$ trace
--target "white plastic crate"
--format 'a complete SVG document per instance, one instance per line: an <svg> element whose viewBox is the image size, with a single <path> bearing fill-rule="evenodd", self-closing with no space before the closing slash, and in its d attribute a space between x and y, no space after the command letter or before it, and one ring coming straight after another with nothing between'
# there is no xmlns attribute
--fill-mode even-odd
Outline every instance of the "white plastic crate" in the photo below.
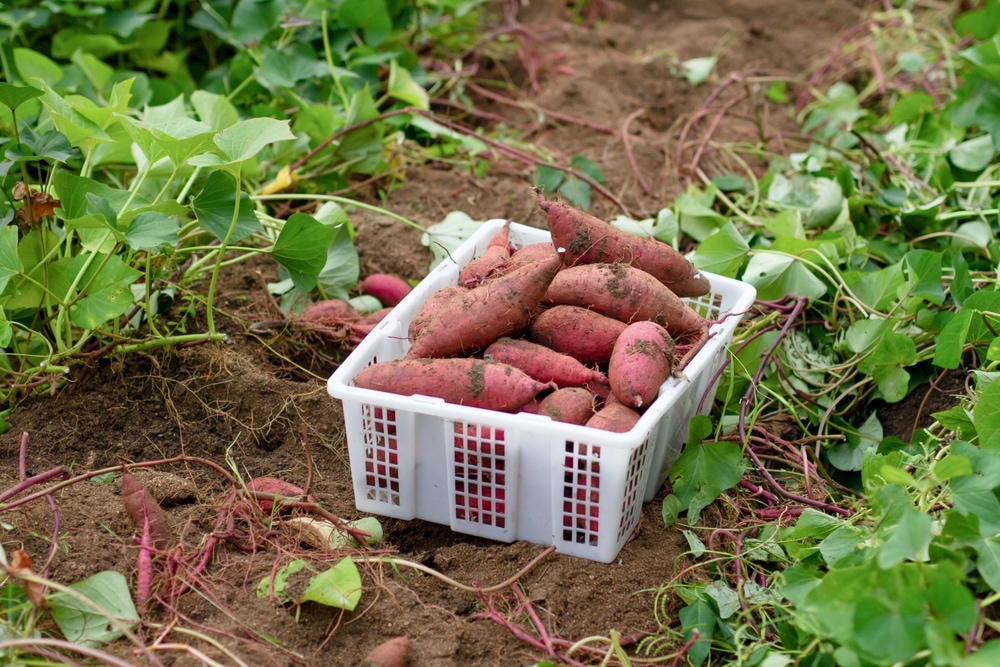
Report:
<svg viewBox="0 0 1000 667"><path fill-rule="evenodd" d="M711 294L688 301L711 320L724 320L712 327L710 339L684 370L685 378L670 378L631 432L615 433L557 422L534 414L509 414L450 404L434 397L398 395L354 387L351 380L370 363L401 359L408 348L407 324L432 292L457 283L459 269L481 253L506 221L497 219L488 221L447 260L437 267L363 340L328 380L329 394L342 400L356 505L361 511L407 520L416 518L451 526L454 531L506 542L522 540L541 545L555 545L559 552L601 562L612 562L638 523L642 504L653 499L686 440L688 422L698 411L707 412L711 406L717 371L722 368L735 327L756 296L753 286L709 273ZM550 241L549 232L513 223L509 234L516 247Z"/></svg>

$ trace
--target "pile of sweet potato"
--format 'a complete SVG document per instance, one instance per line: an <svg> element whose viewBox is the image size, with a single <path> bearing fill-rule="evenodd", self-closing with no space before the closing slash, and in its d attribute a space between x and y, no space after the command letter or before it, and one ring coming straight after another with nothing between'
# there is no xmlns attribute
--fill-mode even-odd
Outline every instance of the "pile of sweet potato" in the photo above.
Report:
<svg viewBox="0 0 1000 667"><path fill-rule="evenodd" d="M372 364L353 379L356 386L405 395L420 394L440 397L452 403L508 412L537 412L555 420L619 432L629 431L656 397L661 384L680 369L708 337L708 323L681 299L709 293L709 280L669 245L618 231L601 220L563 204L547 201L539 194L539 204L547 212L552 241L511 251L508 224L499 232L484 253L462 269L457 285L433 293L409 324L410 347L404 359Z"/></svg>

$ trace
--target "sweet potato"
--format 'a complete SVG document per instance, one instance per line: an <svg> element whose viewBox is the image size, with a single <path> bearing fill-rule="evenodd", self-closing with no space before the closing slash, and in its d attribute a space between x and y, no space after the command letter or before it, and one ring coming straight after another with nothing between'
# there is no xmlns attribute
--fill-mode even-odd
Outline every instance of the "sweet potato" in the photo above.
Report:
<svg viewBox="0 0 1000 667"><path fill-rule="evenodd" d="M392 307L398 304L412 289L409 283L396 276L385 274L373 274L366 277L359 285L359 290L363 294L375 297L385 306Z"/></svg>
<svg viewBox="0 0 1000 667"><path fill-rule="evenodd" d="M156 500L142 484L130 473L126 471L122 476L121 485L122 500L125 508L134 525L142 531L148 528L151 546L160 551L164 551L175 542L176 538L170 525L169 518Z"/></svg>
<svg viewBox="0 0 1000 667"><path fill-rule="evenodd" d="M543 301L547 305L573 305L587 308L627 323L648 320L662 325L674 334L705 329L705 320L672 291L646 272L624 263L612 264L582 264L566 268L557 274L550 284Z"/></svg>
<svg viewBox="0 0 1000 667"><path fill-rule="evenodd" d="M542 345L525 340L503 337L486 348L483 359L509 364L521 370L536 380L543 382L552 382L561 388L579 386L592 381L606 381L604 374L586 366L570 356L556 351Z"/></svg>
<svg viewBox="0 0 1000 667"><path fill-rule="evenodd" d="M363 317L355 323L348 325L348 333L350 342L355 345L361 342L393 309L393 307L387 307Z"/></svg>
<svg viewBox="0 0 1000 667"><path fill-rule="evenodd" d="M404 667L407 663L410 646L410 640L408 636L402 636L387 641L381 644L373 650L364 658L358 667Z"/></svg>
<svg viewBox="0 0 1000 667"><path fill-rule="evenodd" d="M568 387L557 390L545 397L538 406L537 414L546 415L557 421L575 424L585 424L595 413L596 396L586 389L579 387Z"/></svg>
<svg viewBox="0 0 1000 667"><path fill-rule="evenodd" d="M610 358L608 374L613 395L624 405L636 408L646 407L656 399L659 388L671 375L674 364L674 341L666 330L653 321L631 323L618 338Z"/></svg>
<svg viewBox="0 0 1000 667"><path fill-rule="evenodd" d="M586 422L585 426L613 432L623 433L632 429L641 417L638 412L619 402L612 402L604 407Z"/></svg>
<svg viewBox="0 0 1000 667"><path fill-rule="evenodd" d="M454 299L466 294L468 290L458 286L449 286L432 293L411 320L408 326L408 336L410 340L415 340L422 332L426 324L437 312L443 305Z"/></svg>
<svg viewBox="0 0 1000 667"><path fill-rule="evenodd" d="M483 254L469 262L460 272L457 285L470 288L477 286L492 275L501 266L507 262L511 255L510 251L509 234L510 221L508 220L501 230L493 237Z"/></svg>
<svg viewBox="0 0 1000 667"><path fill-rule="evenodd" d="M421 329L412 341L406 359L463 356L484 348L503 336L517 336L525 330L539 306L549 283L562 266L561 255L555 254L549 260L536 262L491 280L462 294L444 300L431 311Z"/></svg>
<svg viewBox="0 0 1000 667"><path fill-rule="evenodd" d="M355 376L354 383L357 387L404 395L418 394L437 397L451 403L506 412L516 412L542 391L554 386L536 381L511 365L466 358L416 359L383 362L372 364Z"/></svg>
<svg viewBox="0 0 1000 667"><path fill-rule="evenodd" d="M509 259L500 269L501 272L509 272L520 267L542 259L547 259L557 252L555 248L551 242L545 242L528 245L516 250L511 254Z"/></svg>
<svg viewBox="0 0 1000 667"><path fill-rule="evenodd" d="M530 340L573 357L584 364L604 363L609 360L616 340L628 325L623 322L577 306L556 306L541 312L531 323L528 335Z"/></svg>
<svg viewBox="0 0 1000 667"><path fill-rule="evenodd" d="M705 296L710 290L710 284L706 276L702 273L681 254L668 245L657 240L640 237L616 229L600 219L561 203L548 201L539 193L538 198L540 206L548 214L548 225L552 235L552 242L556 248L565 248L565 266L592 263L615 263L624 262L646 271L681 297Z"/></svg>
<svg viewBox="0 0 1000 667"><path fill-rule="evenodd" d="M330 327L345 325L361 319L360 313L345 301L337 299L329 299L316 302L307 307L298 317L299 321Z"/></svg>
<svg viewBox="0 0 1000 667"><path fill-rule="evenodd" d="M300 496L305 494L304 490L296 486L277 478L264 476L252 479L246 486L248 491L264 494L272 494L278 496ZM265 514L270 514L273 508L273 500L266 498L260 498L256 500Z"/></svg>

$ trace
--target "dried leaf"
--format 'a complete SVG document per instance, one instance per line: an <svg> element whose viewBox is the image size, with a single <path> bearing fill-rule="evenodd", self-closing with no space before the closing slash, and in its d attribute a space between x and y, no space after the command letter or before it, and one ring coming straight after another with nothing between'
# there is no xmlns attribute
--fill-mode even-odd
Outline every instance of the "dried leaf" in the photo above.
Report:
<svg viewBox="0 0 1000 667"><path fill-rule="evenodd" d="M32 569L32 561L29 555L24 550L17 550L12 553L12 559L8 568L8 573L18 576L34 576ZM39 582L31 581L24 581L23 585L26 597L36 607L45 607L45 586Z"/></svg>
<svg viewBox="0 0 1000 667"><path fill-rule="evenodd" d="M17 210L18 223L21 228L25 228L32 223L38 221L44 217L54 215L55 208L61 207L61 201L54 198L48 194L28 187L24 182L19 182L15 185L13 194L16 201L26 200L30 196L30 200L26 201L24 206Z"/></svg>

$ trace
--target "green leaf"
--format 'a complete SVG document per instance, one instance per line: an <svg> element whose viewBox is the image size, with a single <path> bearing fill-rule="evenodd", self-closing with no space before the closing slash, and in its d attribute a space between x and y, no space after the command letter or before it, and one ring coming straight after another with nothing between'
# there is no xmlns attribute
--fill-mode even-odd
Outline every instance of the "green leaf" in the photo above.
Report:
<svg viewBox="0 0 1000 667"><path fill-rule="evenodd" d="M347 27L351 29L364 31L366 43L375 47L379 46L388 35L392 28L392 20L386 4L386 0L366 0L362 2L345 2L341 4L338 14L339 21Z"/></svg>
<svg viewBox="0 0 1000 667"><path fill-rule="evenodd" d="M542 165L538 165L535 170L534 181L535 186L543 193L550 194L557 192L566 175L563 171Z"/></svg>
<svg viewBox="0 0 1000 667"><path fill-rule="evenodd" d="M63 593L55 593L47 597L51 614L63 635L68 641L90 646L111 642L123 635L108 622L108 617L118 619L130 627L139 622L139 615L132 601L126 579L122 574L114 571L103 571L68 586L93 603L102 613Z"/></svg>
<svg viewBox="0 0 1000 667"><path fill-rule="evenodd" d="M76 325L89 330L97 329L110 320L127 312L135 300L129 287L143 274L128 265L118 256L103 257L99 256L88 263L89 254L80 254L73 258L67 266L67 276L76 277L82 272L78 284L85 287L84 296L71 309L70 318Z"/></svg>
<svg viewBox="0 0 1000 667"><path fill-rule="evenodd" d="M585 211L589 210L591 203L591 187L586 182L571 176L566 178L559 187L558 192L562 195L574 206Z"/></svg>
<svg viewBox="0 0 1000 667"><path fill-rule="evenodd" d="M12 110L15 110L27 101L43 96L44 92L36 88L29 86L19 86L4 82L0 82L0 103Z"/></svg>
<svg viewBox="0 0 1000 667"><path fill-rule="evenodd" d="M147 250L154 251L164 247L171 248L176 247L179 242L177 224L163 213L156 211L146 211L136 215L131 222L125 234L125 241L132 250Z"/></svg>
<svg viewBox="0 0 1000 667"><path fill-rule="evenodd" d="M924 561L928 560L927 550L932 538L932 520L930 515L919 511L912 507L908 507L890 535L879 550L876 561L881 569L889 569L904 561Z"/></svg>
<svg viewBox="0 0 1000 667"><path fill-rule="evenodd" d="M934 463L932 470L933 477L937 480L941 482L973 474L973 469L971 461L968 458L951 453Z"/></svg>
<svg viewBox="0 0 1000 667"><path fill-rule="evenodd" d="M865 274L850 285L851 289L866 306L875 310L884 311L898 300L898 290L906 283L901 262L873 272Z"/></svg>
<svg viewBox="0 0 1000 667"><path fill-rule="evenodd" d="M394 58L390 63L387 93L390 97L397 99L411 106L423 109L429 109L429 96L426 90L414 80L410 72L406 69L401 67Z"/></svg>
<svg viewBox="0 0 1000 667"><path fill-rule="evenodd" d="M231 38L236 44L246 47L260 42L270 31L278 26L286 9L285 0L238 0L233 11L230 27Z"/></svg>
<svg viewBox="0 0 1000 667"><path fill-rule="evenodd" d="M934 365L949 369L957 369L961 361L962 352L969 332L974 311L970 309L964 309L953 317L943 329L937 338L933 361Z"/></svg>
<svg viewBox="0 0 1000 667"><path fill-rule="evenodd" d="M678 194L675 199L675 203L681 231L700 242L707 238L727 222L727 218L711 208L713 202L715 198L715 186L711 186L703 192L691 187L686 192Z"/></svg>
<svg viewBox="0 0 1000 667"><path fill-rule="evenodd" d="M909 604L906 598L892 606L873 596L863 598L858 601L854 618L854 627L857 644L870 656L884 664L907 662L919 651L925 647L923 635L924 618L920 604Z"/></svg>
<svg viewBox="0 0 1000 667"><path fill-rule="evenodd" d="M979 573L990 588L995 592L1000 592L1000 537L990 537L974 542L972 545L978 556L976 564Z"/></svg>
<svg viewBox="0 0 1000 667"><path fill-rule="evenodd" d="M763 250L755 250L751 256L743 274L743 280L757 288L757 298L761 300L778 300L790 295L797 295L816 300L826 294L826 285L812 274L797 257L781 253L776 253Z"/></svg>
<svg viewBox="0 0 1000 667"><path fill-rule="evenodd" d="M239 113L227 97L199 89L190 95L191 103L198 115L199 119L214 131L221 131L236 124L239 120Z"/></svg>
<svg viewBox="0 0 1000 667"><path fill-rule="evenodd" d="M693 525L698 523L701 510L716 499L722 492L735 486L741 478L746 466L741 449L735 442L712 442L708 443L688 445L675 462L670 472L671 483L682 507L688 510L688 523Z"/></svg>
<svg viewBox="0 0 1000 667"><path fill-rule="evenodd" d="M574 169L586 175L595 181L602 184L606 183L603 171L598 165L582 155L574 155L571 159L569 166Z"/></svg>
<svg viewBox="0 0 1000 667"><path fill-rule="evenodd" d="M362 593L362 584L360 575L354 562L350 557L345 557L329 569L311 578L304 593L299 602L312 601L332 607L353 611L360 600Z"/></svg>
<svg viewBox="0 0 1000 667"><path fill-rule="evenodd" d="M704 592L715 601L719 610L719 618L723 620L727 619L734 615L740 608L740 602L739 595L729 587L725 581L715 580L705 587Z"/></svg>
<svg viewBox="0 0 1000 667"><path fill-rule="evenodd" d="M18 252L18 230L16 226L5 226L0 229L0 293L5 290L12 277L19 274L25 269Z"/></svg>
<svg viewBox="0 0 1000 667"><path fill-rule="evenodd" d="M688 651L687 657L696 667L704 662L710 653L712 638L716 625L719 621L714 611L706 601L696 600L678 612L678 618L681 622L684 633L684 641L687 642L691 640L694 633L698 632L698 636Z"/></svg>
<svg viewBox="0 0 1000 667"><path fill-rule="evenodd" d="M700 85L708 79L714 69L718 59L714 56L708 56L689 59L681 63L680 72L680 77L688 81L691 85L696 86Z"/></svg>
<svg viewBox="0 0 1000 667"><path fill-rule="evenodd" d="M13 55L14 64L23 81L28 81L34 78L40 79L46 86L55 86L65 77L62 68L51 59L39 52L26 48L13 48Z"/></svg>
<svg viewBox="0 0 1000 667"><path fill-rule="evenodd" d="M692 261L697 268L706 271L733 278L737 277L749 250L749 246L732 221L729 221L716 232L703 241L695 251L692 257Z"/></svg>
<svg viewBox="0 0 1000 667"><path fill-rule="evenodd" d="M909 374L903 367L913 365L917 357L915 343L908 335L891 332L883 336L871 354L857 366L860 371L870 376L876 381L885 400L891 403L901 401L909 391Z"/></svg>
<svg viewBox="0 0 1000 667"><path fill-rule="evenodd" d="M288 121L281 121L271 118L252 118L237 123L219 132L214 138L214 142L231 163L239 163L258 155L265 146L278 141L294 140L295 136L290 130Z"/></svg>
<svg viewBox="0 0 1000 667"><path fill-rule="evenodd" d="M220 240L224 239L233 221L233 216L236 205L236 180L230 175L221 171L213 171L206 181L203 190L192 200L191 205L200 226ZM253 209L253 205L248 195L244 192L240 192L239 209L234 230L230 241L235 243L256 232L262 232L263 228Z"/></svg>
<svg viewBox="0 0 1000 667"><path fill-rule="evenodd" d="M353 165L352 170L363 174L372 173L381 164L383 152L382 140L385 124L381 122L375 122L353 131L341 138L335 152L336 156ZM380 112L367 86L353 94L343 126L347 127L376 118ZM367 2L363 3L347 2L342 6L372 4Z"/></svg>
<svg viewBox="0 0 1000 667"><path fill-rule="evenodd" d="M91 84L98 91L102 91L107 84L111 81L115 70L91 54L79 51L71 56L71 61L78 66Z"/></svg>
<svg viewBox="0 0 1000 667"><path fill-rule="evenodd" d="M342 291L349 290L357 284L360 274L360 262L356 247L351 236L351 229L349 224L340 224L333 227L335 234L332 240L327 247L325 263L317 278L318 285L328 297Z"/></svg>
<svg viewBox="0 0 1000 667"><path fill-rule="evenodd" d="M265 576L258 584L255 595L259 598L263 598L273 593L274 597L284 603L292 601L286 590L289 578L300 571L306 566L306 561L297 559L290 562L285 566L279 569L274 573L273 580L271 576Z"/></svg>
<svg viewBox="0 0 1000 667"><path fill-rule="evenodd" d="M452 211L446 215L442 222L428 227L421 238L421 244L430 248L433 258L430 268L435 268L441 261L450 260L450 253L454 252L467 239L482 226L482 221L473 220L469 215L461 211Z"/></svg>
<svg viewBox="0 0 1000 667"><path fill-rule="evenodd" d="M327 262L328 248L337 234L336 228L325 225L309 215L302 213L294 213L284 224L274 244L271 254L288 272L297 289L306 293L316 285L317 279Z"/></svg>
<svg viewBox="0 0 1000 667"><path fill-rule="evenodd" d="M416 115L410 119L409 124L426 132L433 138L445 137L458 144L469 154L475 156L487 150L486 144L480 139L474 136L456 131L422 115Z"/></svg>
<svg viewBox="0 0 1000 667"><path fill-rule="evenodd" d="M277 87L293 88L297 82L315 77L327 69L325 64L314 58L294 50L285 51L274 49L269 49L264 56L261 66L260 74L266 79L265 85L270 84Z"/></svg>
<svg viewBox="0 0 1000 667"><path fill-rule="evenodd" d="M669 494L664 499L662 503L661 513L664 524L664 528L668 528L676 523L680 513L683 509L677 496L673 494Z"/></svg>
<svg viewBox="0 0 1000 667"><path fill-rule="evenodd" d="M874 411L857 430L857 433L847 431L847 440L837 444L827 450L827 455L830 462L837 469L847 471L857 471L862 470L862 465L866 451L875 450L883 436L883 429L876 413Z"/></svg>
<svg viewBox="0 0 1000 667"><path fill-rule="evenodd" d="M972 411L973 419L979 439L980 446L984 446L991 441L1000 428L1000 382L993 382L982 391L977 402Z"/></svg>
<svg viewBox="0 0 1000 667"><path fill-rule="evenodd" d="M955 166L966 171L979 172L986 168L992 161L995 151L993 139L988 135L983 135L963 142L952 148L948 157Z"/></svg>
<svg viewBox="0 0 1000 667"><path fill-rule="evenodd" d="M945 296L942 288L941 269L943 254L924 250L911 250L904 256L903 263L908 285L908 291L910 295L922 298L936 305L941 305L944 301Z"/></svg>

